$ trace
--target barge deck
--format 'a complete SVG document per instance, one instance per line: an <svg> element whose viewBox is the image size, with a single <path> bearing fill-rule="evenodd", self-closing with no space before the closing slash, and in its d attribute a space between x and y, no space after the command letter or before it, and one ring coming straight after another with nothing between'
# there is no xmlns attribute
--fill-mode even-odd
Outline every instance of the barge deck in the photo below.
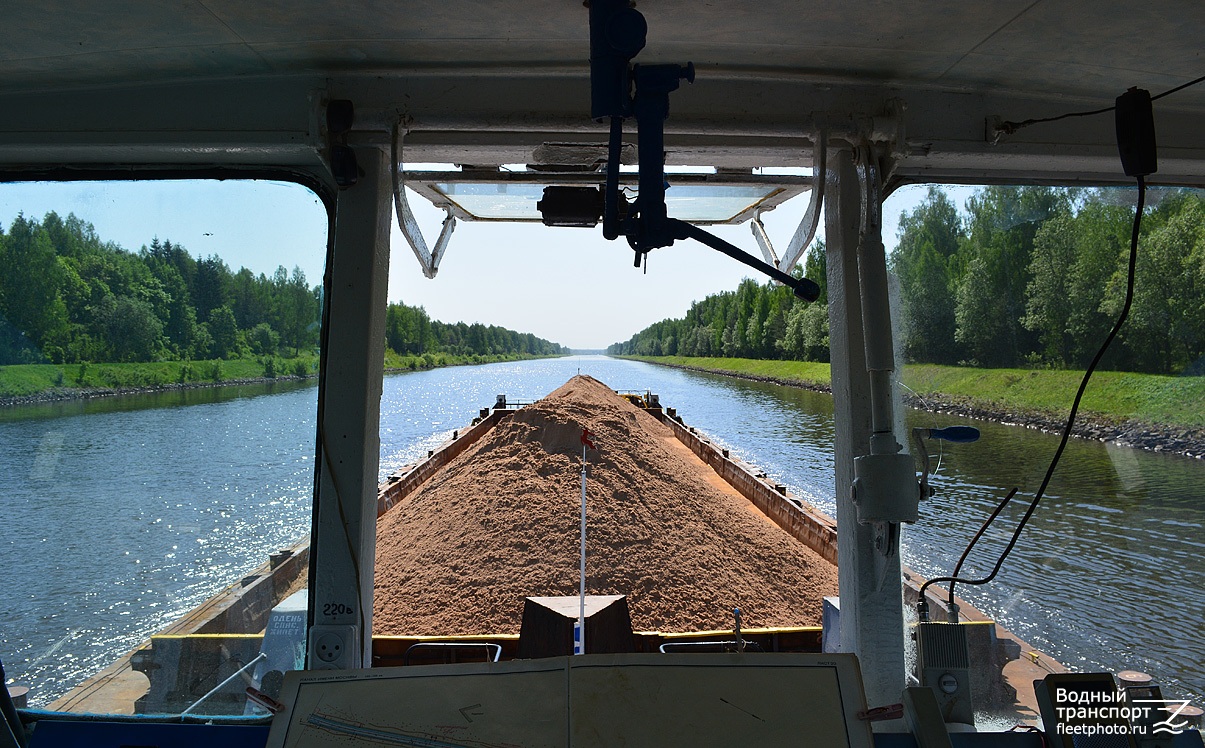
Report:
<svg viewBox="0 0 1205 748"><path fill-rule="evenodd" d="M270 560L51 705L57 711L120 714L181 712L254 658L262 645L264 628L273 607L306 584L309 561L309 538L272 556ZM837 557L836 522L754 467L742 461L684 422L673 408L662 408L656 395L630 396L626 398L671 430L667 446L698 465L715 488L748 501L749 510L773 523L835 567ZM959 600L960 614L969 625L970 645L977 660L991 665L975 675L975 693L991 695L987 711L1034 725L1040 720L1029 683L1051 672L1065 672L1064 667L1011 634L965 601ZM501 399L495 407L483 409L475 419L422 459L395 472L379 484L377 517L385 516L519 409ZM462 656L457 648L411 648L418 644L486 643L499 646L501 659L514 659L520 650L518 633L498 633L460 636L373 635L372 663L375 667L453 662ZM741 638L766 652L819 652L825 650L824 626L818 625L743 628ZM636 652L658 652L661 645L711 641L733 636L733 630L710 629L684 632L634 631L632 644ZM179 662L192 660L212 664L208 678L180 672ZM915 604L919 595L918 575L905 570L905 602ZM928 593L934 613L941 618L946 605L938 589ZM228 688L241 698L243 682ZM474 652L467 659L481 659Z"/></svg>

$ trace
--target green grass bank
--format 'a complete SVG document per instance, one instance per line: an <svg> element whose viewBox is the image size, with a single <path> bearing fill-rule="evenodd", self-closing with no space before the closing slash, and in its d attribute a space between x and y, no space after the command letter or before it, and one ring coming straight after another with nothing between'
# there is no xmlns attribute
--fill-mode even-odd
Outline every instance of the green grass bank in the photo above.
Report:
<svg viewBox="0 0 1205 748"><path fill-rule="evenodd" d="M296 357L267 357L189 361L167 361L140 363L102 363L10 365L0 367L0 398L34 398L44 395L78 393L85 396L89 391L142 390L176 386L203 385L232 381L308 376L316 372L317 356L304 355Z"/></svg>
<svg viewBox="0 0 1205 748"><path fill-rule="evenodd" d="M902 383L920 397L975 406L987 411L1044 415L1051 418L1065 418L1082 376L1083 371L1020 369L985 369L922 364L904 366L901 378ZM1177 377L1097 370L1093 376L1081 406L1081 412L1099 421L1118 423L1134 420L1155 425L1194 429L1205 427L1205 377ZM673 356L669 357L625 357L648 362L705 370L826 390L831 384L830 366L824 363L723 358Z"/></svg>
<svg viewBox="0 0 1205 748"><path fill-rule="evenodd" d="M255 357L198 361L167 361L143 363L88 363L61 365L41 364L0 366L0 404L13 404L50 399L65 399L123 392L136 392L177 387L195 387L291 377L295 378L317 376L319 358L315 353L292 357ZM385 370L392 373L441 367L511 361L535 357L514 355L460 355L444 354L402 355L386 350Z"/></svg>

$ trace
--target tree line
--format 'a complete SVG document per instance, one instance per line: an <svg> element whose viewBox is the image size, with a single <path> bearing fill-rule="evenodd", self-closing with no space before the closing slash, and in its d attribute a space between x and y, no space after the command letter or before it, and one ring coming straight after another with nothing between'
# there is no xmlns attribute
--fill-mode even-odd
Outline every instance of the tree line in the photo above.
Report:
<svg viewBox="0 0 1205 748"><path fill-rule="evenodd" d="M271 276L244 268L234 271L217 255L193 257L182 245L156 238L135 253L100 238L92 225L71 214L64 219L52 211L39 222L18 214L6 231L0 225L0 364L110 362L136 362L267 357L311 351L318 345L322 287L310 285L301 268L278 267ZM389 306L387 345L398 353L519 354L543 355L565 351L557 344L499 327L431 322L424 310L398 303Z"/></svg>
<svg viewBox="0 0 1205 748"><path fill-rule="evenodd" d="M51 211L39 222L18 214L5 234L0 228L0 363L145 362L159 360L222 359L251 355L271 356L289 349L296 354L317 344L321 289L308 283L303 271L295 266L291 273L281 265L271 277L242 268L234 272L219 256L193 257L182 245L156 238L135 253L100 238L92 225L71 214L64 219Z"/></svg>
<svg viewBox="0 0 1205 748"><path fill-rule="evenodd" d="M387 307L386 326L386 346L400 355L424 355L434 353L444 353L458 355L512 355L541 356L565 354L570 351L563 346L535 336L492 325L458 323L446 323L430 319L423 307L413 307L400 303L392 303Z"/></svg>
<svg viewBox="0 0 1205 748"><path fill-rule="evenodd" d="M708 296L692 305L684 318L662 320L639 332L628 341L609 345L607 353L617 355L646 355L715 356L772 359L827 360L828 350L827 292L824 273L825 259L823 243L809 251L805 264L796 267L793 274L797 277L802 273L821 285L821 294L817 302L810 304L799 301L787 287L771 283L761 284L749 279L743 280L736 290Z"/></svg>
<svg viewBox="0 0 1205 748"><path fill-rule="evenodd" d="M976 191L960 212L942 189L932 186L916 209L901 215L897 247L887 261L900 289L901 339L907 361L992 367L1040 366L1082 368L1089 363L1123 305L1133 209L1133 191L1074 188L990 186ZM1196 191L1152 190L1152 204L1143 217L1133 306L1130 317L1103 363L1107 368L1157 373L1197 372L1205 350L1205 201ZM796 302L784 287L744 280L736 291L710 296L692 305L685 318L662 321L607 349L610 353L644 355L729 356L827 361L828 321L824 298L812 305ZM824 247L819 241L809 252L803 272L813 280L824 280Z"/></svg>

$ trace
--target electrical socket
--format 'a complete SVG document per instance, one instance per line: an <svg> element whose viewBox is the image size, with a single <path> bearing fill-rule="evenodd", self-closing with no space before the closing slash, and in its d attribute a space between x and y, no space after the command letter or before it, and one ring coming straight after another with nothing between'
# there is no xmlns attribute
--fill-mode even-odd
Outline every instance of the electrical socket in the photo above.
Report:
<svg viewBox="0 0 1205 748"><path fill-rule="evenodd" d="M358 625L315 625L309 631L309 669L357 669L362 667L359 655L359 638Z"/></svg>
<svg viewBox="0 0 1205 748"><path fill-rule="evenodd" d="M327 632L318 637L316 641L315 654L320 661L328 663L333 663L338 661L342 655L343 643L343 638L335 633Z"/></svg>

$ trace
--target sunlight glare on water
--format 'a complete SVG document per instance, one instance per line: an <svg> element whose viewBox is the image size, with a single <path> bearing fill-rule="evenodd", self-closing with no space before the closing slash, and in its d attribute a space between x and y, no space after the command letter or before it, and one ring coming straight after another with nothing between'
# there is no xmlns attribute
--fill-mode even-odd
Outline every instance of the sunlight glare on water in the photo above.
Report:
<svg viewBox="0 0 1205 748"><path fill-rule="evenodd" d="M4 501L7 531L0 539L0 560L13 576L0 590L0 605L12 613L0 622L0 648L10 678L35 687L33 703L45 704L308 532L311 505L316 387L276 387L271 395L261 388L45 408L0 414L0 467L9 478ZM1076 669L1138 669L1156 676L1166 694L1204 700L1202 613L1205 603L1205 464L1195 460L1072 440L1046 499L996 583L958 592L1034 646ZM828 395L593 356L440 369L386 376L381 406L381 478L422 457L504 393L511 402L538 400L580 371L618 389L653 390L687 422L831 515L834 511L832 398ZM922 504L921 521L905 529L904 561L924 576L946 575L976 527L1012 485L1033 495L1057 439L1038 432L977 422L984 436L976 444L945 446L933 498ZM1018 501L972 557L968 572L984 573L1000 549L1025 502ZM965 420L910 411L907 426L943 427Z"/></svg>

